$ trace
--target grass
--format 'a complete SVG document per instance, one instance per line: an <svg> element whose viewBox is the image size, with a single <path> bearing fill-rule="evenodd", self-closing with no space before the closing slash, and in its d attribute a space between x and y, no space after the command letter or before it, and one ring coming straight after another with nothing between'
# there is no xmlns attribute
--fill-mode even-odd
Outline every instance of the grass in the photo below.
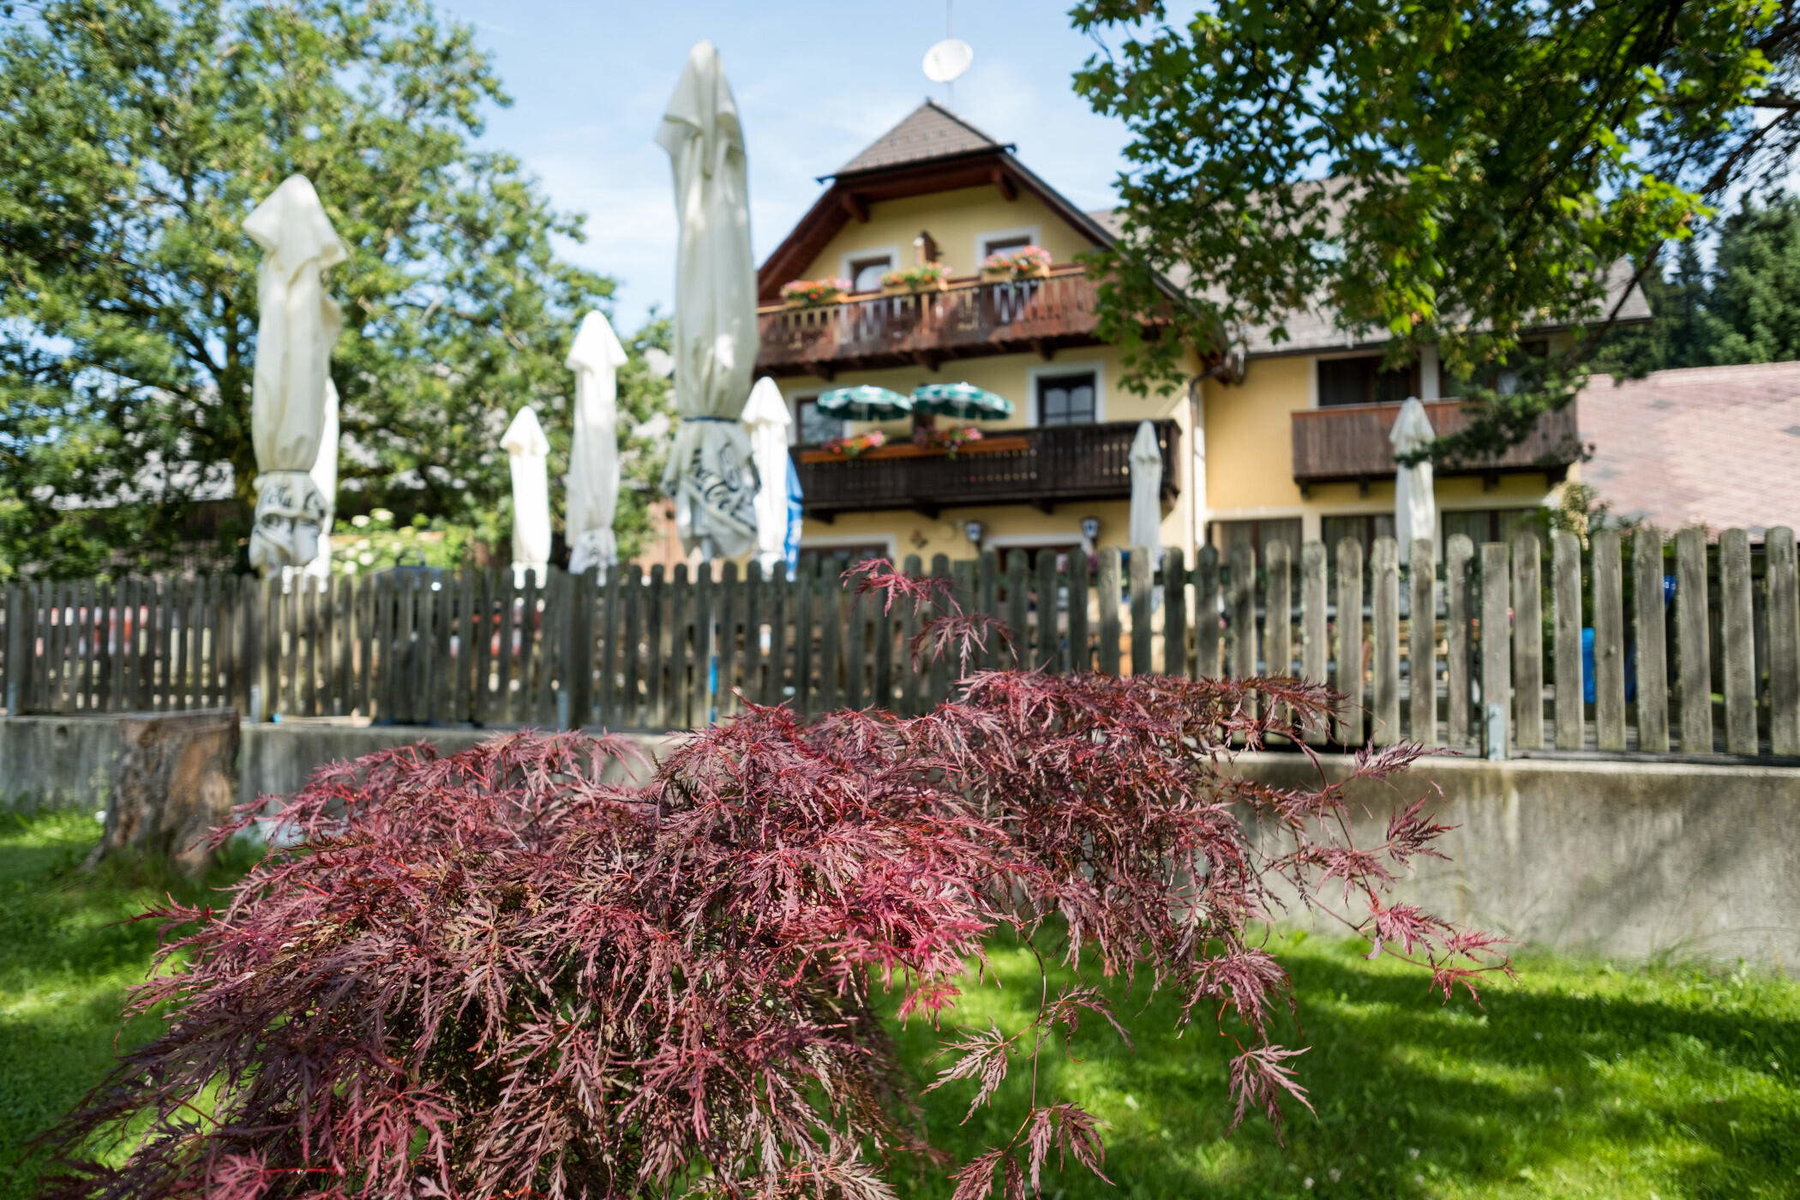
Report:
<svg viewBox="0 0 1800 1200"><path fill-rule="evenodd" d="M1352 945L1292 934L1273 943L1297 983L1309 1052L1298 1061L1319 1113L1292 1112L1285 1148L1257 1118L1229 1138L1222 1043L1198 1029L1171 1037L1173 1005L1119 994L1138 1043L1135 1053L1085 1027L1071 1059L1052 1052L1042 1063L1040 1090L1072 1095L1108 1122L1110 1188L1073 1168L1045 1179L1049 1198L1304 1198L1765 1197L1800 1196L1800 984L1755 972L1676 967L1634 968L1527 953L1519 959L1520 979L1485 990L1486 1008L1436 1001L1419 975L1395 964L1366 962ZM116 924L170 890L193 897L199 889L161 876L75 869L97 833L91 816L0 817L0 1200L24 1200L35 1193L34 1169L11 1170L24 1142L72 1105L105 1070L117 1043L147 1036L148 1023L117 1027L123 989L143 976L155 938L153 926ZM962 1126L969 1084L954 1084L925 1098L934 1140L962 1157L1005 1137L1025 1105L1028 1079L1014 1078L995 1105ZM1037 998L1027 952L1002 948L993 954L1003 986L971 984L953 1022L1017 1027ZM916 1022L900 1039L923 1079L931 1034ZM948 1195L940 1180L898 1180L907 1200Z"/></svg>

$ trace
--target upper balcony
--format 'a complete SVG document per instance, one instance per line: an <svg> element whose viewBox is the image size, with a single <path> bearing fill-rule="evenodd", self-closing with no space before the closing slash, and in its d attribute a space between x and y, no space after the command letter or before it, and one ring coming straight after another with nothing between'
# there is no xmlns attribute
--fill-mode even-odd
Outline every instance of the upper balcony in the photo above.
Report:
<svg viewBox="0 0 1800 1200"><path fill-rule="evenodd" d="M922 364L931 370L947 359L1032 351L1047 355L1059 347L1094 344L1096 285L1079 267L1068 267L1038 279L985 283L973 278L952 280L946 290L892 295L865 295L817 308L768 307L759 310L760 351L757 372L775 376L815 375L828 379L840 371Z"/></svg>
<svg viewBox="0 0 1800 1200"><path fill-rule="evenodd" d="M1131 493L1130 450L1139 422L1131 421L993 431L980 441L965 445L956 456L907 444L883 446L852 459L820 449L796 448L792 451L800 479L806 516L829 521L840 512L910 509L934 516L946 508L1015 503L1032 504L1048 512L1059 502L1128 499ZM1154 422L1164 466L1160 490L1165 499L1177 494L1178 425L1172 419Z"/></svg>
<svg viewBox="0 0 1800 1200"><path fill-rule="evenodd" d="M1377 478L1391 478L1397 469L1389 437L1400 406L1392 404L1359 404L1300 410L1291 414L1293 479L1302 486L1339 482L1366 483ZM1438 465L1437 475L1497 476L1504 473L1543 472L1560 479L1581 454L1574 403L1561 410L1542 414L1525 439L1496 456L1469 462ZM1428 419L1439 436L1447 436L1466 428L1470 420L1459 399L1426 403Z"/></svg>

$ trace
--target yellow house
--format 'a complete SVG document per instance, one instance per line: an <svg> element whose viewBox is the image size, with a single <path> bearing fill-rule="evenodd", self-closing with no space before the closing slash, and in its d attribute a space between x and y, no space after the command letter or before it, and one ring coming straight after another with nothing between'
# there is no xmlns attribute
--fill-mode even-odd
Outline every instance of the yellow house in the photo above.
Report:
<svg viewBox="0 0 1800 1200"><path fill-rule="evenodd" d="M1082 212L991 137L929 100L844 166L759 270L760 373L776 377L795 414L795 457L805 497L804 550L966 558L981 549L1069 550L1128 544L1129 447L1141 421L1153 421L1163 461L1161 541L1174 546L1371 537L1392 529L1394 465L1387 438L1399 400L1418 395L1441 433L1462 419L1429 354L1409 370L1383 371L1378 342L1348 343L1327 316L1289 322L1289 342L1252 342L1236 376L1187 352L1188 385L1171 395L1144 394L1122 386L1121 354L1095 335L1095 283L1075 260L1116 237L1116 214ZM1493 461L1439 473L1437 495L1446 532L1496 537L1510 520L1550 501L1579 458L1571 409L1545 418L1529 441ZM827 390L871 383L906 394L924 383L968 382L1011 401L1011 417L978 424L983 438L948 454L910 422L848 423L821 415L813 402ZM985 259L1040 246L1052 263L1040 278L999 278L979 272ZM832 279L848 282L843 298L809 308L783 304L783 284ZM946 267L945 283L915 292L882 287L887 273L929 262ZM853 456L825 448L825 442L880 428L887 443ZM1638 295L1620 313L1626 320L1648 315ZM967 423L938 417L938 430Z"/></svg>

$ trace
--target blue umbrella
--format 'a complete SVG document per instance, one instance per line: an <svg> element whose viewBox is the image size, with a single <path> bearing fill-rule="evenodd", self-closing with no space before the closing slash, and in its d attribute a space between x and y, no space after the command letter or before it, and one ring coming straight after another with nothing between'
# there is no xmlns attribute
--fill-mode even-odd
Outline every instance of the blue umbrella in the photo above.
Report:
<svg viewBox="0 0 1800 1200"><path fill-rule="evenodd" d="M913 411L947 416L969 420L995 420L1010 417L1013 412L1013 404L998 395L966 382L925 384L914 389L912 396Z"/></svg>
<svg viewBox="0 0 1800 1200"><path fill-rule="evenodd" d="M787 474L786 478L788 523L784 547L784 556L789 573L797 569L801 543L804 516L802 491L798 474L790 456L787 462Z"/></svg>
<svg viewBox="0 0 1800 1200"><path fill-rule="evenodd" d="M910 415L913 410L913 401L907 396L888 388L867 384L835 389L821 394L816 403L817 411L828 416L867 421L880 421L896 419Z"/></svg>

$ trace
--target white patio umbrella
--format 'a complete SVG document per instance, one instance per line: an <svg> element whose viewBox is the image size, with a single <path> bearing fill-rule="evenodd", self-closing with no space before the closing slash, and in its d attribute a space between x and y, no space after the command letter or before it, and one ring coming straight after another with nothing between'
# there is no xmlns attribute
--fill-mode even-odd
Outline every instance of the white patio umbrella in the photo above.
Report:
<svg viewBox="0 0 1800 1200"><path fill-rule="evenodd" d="M326 389L326 411L317 458L309 474L327 505L327 511L319 533L317 555L302 568L305 575L320 579L328 579L331 572L331 531L334 520L337 484L340 431L340 403L335 385L327 378Z"/></svg>
<svg viewBox="0 0 1800 1200"><path fill-rule="evenodd" d="M1161 519L1160 494L1163 477L1163 461L1153 424L1147 420L1140 422L1129 453L1130 473L1129 546L1160 548L1160 529Z"/></svg>
<svg viewBox="0 0 1800 1200"><path fill-rule="evenodd" d="M784 561L789 521L789 432L792 422L787 404L774 380L765 376L757 381L744 408L741 419L749 438L759 483L755 501L757 554L766 574Z"/></svg>
<svg viewBox="0 0 1800 1200"><path fill-rule="evenodd" d="M512 564L516 576L528 570L535 571L541 581L546 576L551 547L551 523L549 500L547 456L550 448L535 412L529 405L520 409L502 437L502 446L509 454L514 508L512 539Z"/></svg>
<svg viewBox="0 0 1800 1200"><path fill-rule="evenodd" d="M570 468L566 481L565 533L570 547L570 570L578 575L594 568L608 569L616 562L617 550L613 526L620 483L620 468L617 429L617 371L629 357L606 318L599 312L588 312L582 320L565 364L576 376Z"/></svg>
<svg viewBox="0 0 1800 1200"><path fill-rule="evenodd" d="M1395 527L1399 563L1409 563L1413 540L1418 539L1437 541L1437 512L1434 495L1434 469L1428 458L1410 466L1397 466L1395 496ZM1396 458L1423 449L1436 437L1423 403L1417 398L1409 398L1404 403L1389 435Z"/></svg>
<svg viewBox="0 0 1800 1200"><path fill-rule="evenodd" d="M310 473L317 462L325 428L330 351L341 329L341 310L324 292L322 272L348 258L310 181L299 175L289 177L243 221L245 232L264 252L258 274L258 336L252 387L252 439L258 467L256 513L249 549L250 564L266 574L290 566L303 566L317 556L320 536L329 523L333 499L320 489Z"/></svg>
<svg viewBox="0 0 1800 1200"><path fill-rule="evenodd" d="M677 529L686 547L699 547L704 557L737 557L756 545L756 478L748 439L738 420L750 387L758 345L755 311L755 279L750 239L744 142L737 109L715 47L704 41L693 48L655 138L671 159L679 220L673 356L678 427L662 483L675 504Z"/></svg>

